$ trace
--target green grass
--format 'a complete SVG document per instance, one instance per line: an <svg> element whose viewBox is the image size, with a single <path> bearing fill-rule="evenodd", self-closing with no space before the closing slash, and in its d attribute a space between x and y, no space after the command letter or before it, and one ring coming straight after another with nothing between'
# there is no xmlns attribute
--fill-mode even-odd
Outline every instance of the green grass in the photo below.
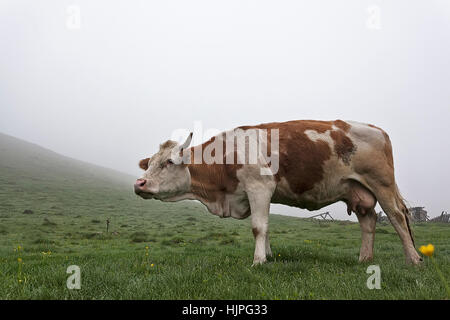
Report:
<svg viewBox="0 0 450 320"><path fill-rule="evenodd" d="M205 208L194 202L165 203L143 200L135 196L127 182L131 177L84 164L52 154L47 151L0 135L0 253L0 299L447 299L446 292L431 263L426 258L423 267L406 266L400 240L391 225L378 225L375 244L375 257L373 263L358 263L360 234L358 223L342 222L326 222L275 215L270 216L270 236L274 257L265 265L252 267L254 243L249 220L220 219L206 212ZM435 259L445 277L450 280L450 227L444 224L426 223L413 225L417 245L432 243L436 246ZM371 264L378 264L381 269L381 290L369 290L366 286L368 275L365 270ZM66 268L71 265L78 265L81 269L81 290L68 290ZM106 233L106 218L110 219L109 233ZM26 209L34 213L23 214ZM20 245L23 249L14 251ZM24 263L19 265L18 258Z"/></svg>

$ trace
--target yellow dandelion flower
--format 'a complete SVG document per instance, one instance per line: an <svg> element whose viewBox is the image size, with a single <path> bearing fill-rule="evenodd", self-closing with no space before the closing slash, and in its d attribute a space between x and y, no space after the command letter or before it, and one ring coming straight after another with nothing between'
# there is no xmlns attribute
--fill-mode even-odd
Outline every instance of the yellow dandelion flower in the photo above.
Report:
<svg viewBox="0 0 450 320"><path fill-rule="evenodd" d="M419 250L422 254L429 257L435 268L437 273L445 288L447 292L447 298L450 297L450 288L444 276L440 270L437 264L433 255L435 249L433 245L432 244L428 244L428 245L419 247Z"/></svg>
<svg viewBox="0 0 450 320"><path fill-rule="evenodd" d="M19 263L22 263L22 258L19 258L17 259Z"/></svg>
<svg viewBox="0 0 450 320"><path fill-rule="evenodd" d="M154 267L154 264L149 265L152 267Z"/></svg>
<svg viewBox="0 0 450 320"><path fill-rule="evenodd" d="M147 250L150 248L147 246L144 248Z"/></svg>
<svg viewBox="0 0 450 320"><path fill-rule="evenodd" d="M431 244L426 245L428 246L421 246L419 249L420 252L425 255L429 257L431 257L433 255L434 251L434 246Z"/></svg>

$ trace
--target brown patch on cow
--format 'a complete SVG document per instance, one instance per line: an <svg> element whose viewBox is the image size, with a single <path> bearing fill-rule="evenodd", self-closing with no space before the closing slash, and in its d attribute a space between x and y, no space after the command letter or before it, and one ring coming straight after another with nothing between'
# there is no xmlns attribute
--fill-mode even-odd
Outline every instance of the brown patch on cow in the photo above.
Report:
<svg viewBox="0 0 450 320"><path fill-rule="evenodd" d="M338 131L331 131L330 134L331 137L334 141L334 149L337 155L346 165L350 165L350 158L352 154L356 151L356 147L348 136L341 130L336 130Z"/></svg>
<svg viewBox="0 0 450 320"><path fill-rule="evenodd" d="M209 202L213 202L223 197L223 193L233 193L236 189L239 182L236 176L236 172L238 168L238 165L221 164L188 164L188 168L191 176L191 191L192 193Z"/></svg>
<svg viewBox="0 0 450 320"><path fill-rule="evenodd" d="M281 122L277 122L267 123L251 126L241 126L237 128L244 130L253 129L279 129L288 132L303 132L306 130L314 130L320 133L324 133L328 130L331 130L333 122L331 121L304 120L291 120L293 121Z"/></svg>
<svg viewBox="0 0 450 320"><path fill-rule="evenodd" d="M148 163L150 159L151 158L144 158L146 159L142 159L139 163L139 167L144 170L146 171L148 168Z"/></svg>
<svg viewBox="0 0 450 320"><path fill-rule="evenodd" d="M287 150L280 152L280 167L277 175L280 177L284 177L288 182L291 190L297 194L301 194L313 188L315 184L323 179L324 170L323 167L324 162L330 158L331 153L330 146L324 141L312 142L305 134L297 136L295 141L289 146L283 147Z"/></svg>
<svg viewBox="0 0 450 320"><path fill-rule="evenodd" d="M324 133L329 130L331 131L334 122L330 121L302 120L296 120L280 123L275 122L253 126L248 126L238 127L244 130L253 128L266 129L268 132L268 148L270 151L270 129L279 129L279 169L275 179L278 181L282 178L286 179L291 190L299 195L313 188L315 184L323 179L324 171L323 166L325 161L331 157L331 150L329 144L323 140L313 141L305 134L305 130L313 130L319 133Z"/></svg>
<svg viewBox="0 0 450 320"><path fill-rule="evenodd" d="M197 147L192 147L189 149L191 153L191 163L187 165L191 176L191 192L201 198L209 202L219 201L224 199L225 194L232 194L236 189L239 182L237 175L237 170L243 166L239 164L226 164L226 155L227 153L225 140L223 143L223 164L218 163L207 164L202 160L202 164L195 164L194 159L194 149ZM208 145L215 141L215 136L201 145L202 149L202 157L205 149ZM235 162L237 156L235 152ZM215 154L213 151L213 157Z"/></svg>
<svg viewBox="0 0 450 320"><path fill-rule="evenodd" d="M254 227L253 229L252 227L252 231L255 239L257 237L259 233L258 229Z"/></svg>
<svg viewBox="0 0 450 320"><path fill-rule="evenodd" d="M335 126L339 128L345 132L348 132L350 130L351 126L351 125L344 121L340 120L337 120L333 122Z"/></svg>

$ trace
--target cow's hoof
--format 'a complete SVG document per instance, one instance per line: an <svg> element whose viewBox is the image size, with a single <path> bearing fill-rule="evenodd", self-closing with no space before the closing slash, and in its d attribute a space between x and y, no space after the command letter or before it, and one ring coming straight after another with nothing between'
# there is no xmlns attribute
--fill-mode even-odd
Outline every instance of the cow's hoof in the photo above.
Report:
<svg viewBox="0 0 450 320"><path fill-rule="evenodd" d="M418 254L417 256L406 258L406 264L410 265L414 265L419 266L423 264L423 259Z"/></svg>
<svg viewBox="0 0 450 320"><path fill-rule="evenodd" d="M265 258L263 259L255 259L253 262L252 267L253 267L264 264L267 260Z"/></svg>
<svg viewBox="0 0 450 320"><path fill-rule="evenodd" d="M369 256L363 255L365 256L361 256L360 255L359 260L360 263L369 262L373 260L373 256Z"/></svg>

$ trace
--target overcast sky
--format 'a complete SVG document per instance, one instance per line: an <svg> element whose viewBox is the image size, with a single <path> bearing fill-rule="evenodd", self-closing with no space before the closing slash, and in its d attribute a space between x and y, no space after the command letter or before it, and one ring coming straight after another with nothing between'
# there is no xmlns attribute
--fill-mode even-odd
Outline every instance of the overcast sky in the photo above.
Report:
<svg viewBox="0 0 450 320"><path fill-rule="evenodd" d="M1 0L0 8L0 131L33 142L62 154L139 176L137 161L156 152L160 143L170 138L174 130L182 128L192 130L197 120L204 129L230 129L236 126L297 119L345 119L371 123L386 129L393 143L397 182L405 198L414 206L423 205L433 217L450 208L449 186L450 56L450 0L337 1L333 0L290 1L286 0L144 0L140 1L120 0L39 1ZM326 208L339 218L348 218L343 204ZM300 214L302 210L276 206L272 211ZM304 210L303 217L314 214ZM197 134L194 142L204 139Z"/></svg>

